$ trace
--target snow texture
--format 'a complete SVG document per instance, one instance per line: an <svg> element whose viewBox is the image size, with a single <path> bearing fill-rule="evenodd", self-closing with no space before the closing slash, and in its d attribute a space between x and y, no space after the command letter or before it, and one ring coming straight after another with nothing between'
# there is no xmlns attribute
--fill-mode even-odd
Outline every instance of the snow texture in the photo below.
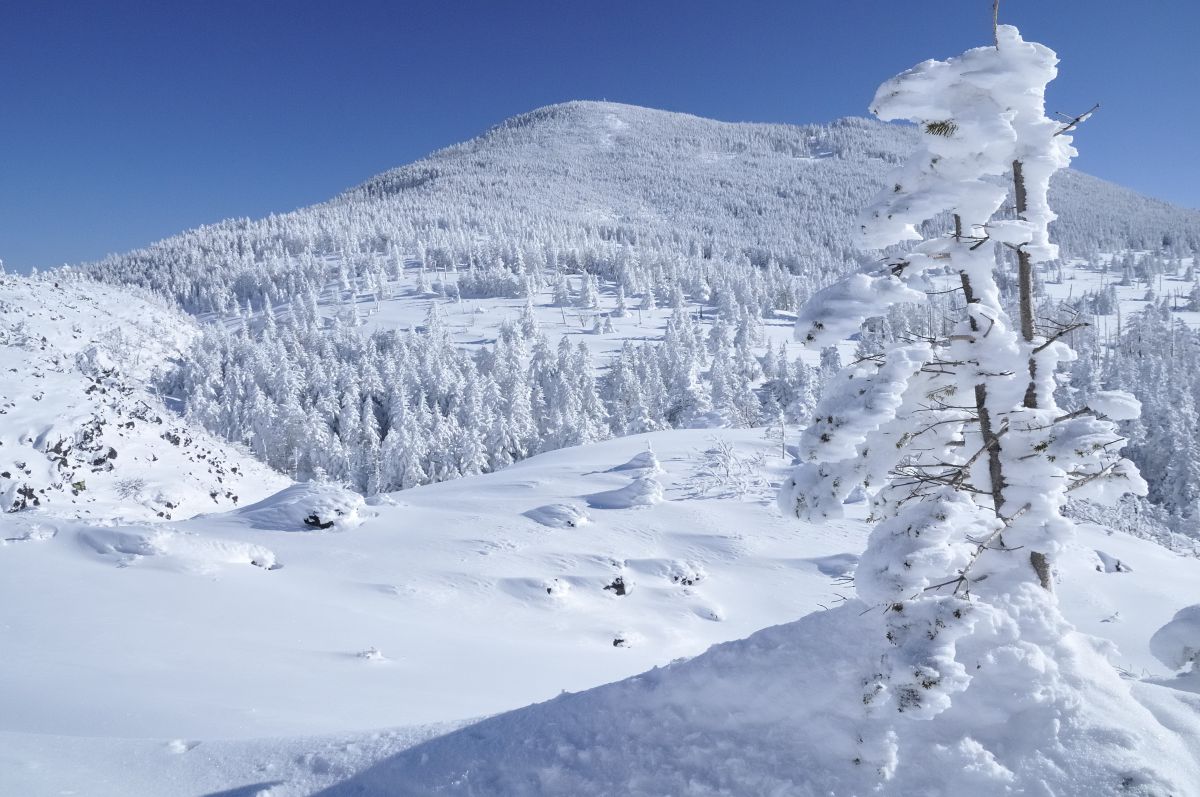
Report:
<svg viewBox="0 0 1200 797"><path fill-rule="evenodd" d="M1194 669L1200 654L1200 605L1192 605L1179 610L1170 622L1155 632L1150 641L1151 650L1157 659L1170 669L1181 670L1191 664Z"/></svg>
<svg viewBox="0 0 1200 797"><path fill-rule="evenodd" d="M585 497L589 506L598 509L622 509L651 506L663 500L663 489L659 481L650 476L640 476L635 478L626 486L616 489L592 494Z"/></svg>
<svg viewBox="0 0 1200 797"><path fill-rule="evenodd" d="M360 513L364 506L363 496L334 484L309 482L293 485L253 505L237 510L237 514L244 519L251 528L285 531L344 530L355 527L361 522Z"/></svg>
<svg viewBox="0 0 1200 797"><path fill-rule="evenodd" d="M869 725L862 721L856 681L844 676L860 667L861 637L872 632L862 604L854 602L711 649L698 657L616 683L495 717L414 747L320 793L324 797L351 795L783 794L790 795L955 793L977 795L1017 794L1033 785L1042 794L1189 794L1200 788L1195 747L1164 731L1147 708L1129 705L1129 687L1108 667L1089 671L1091 641L1067 630L1061 638L1040 640L1043 649L1009 638L978 662L984 678L1002 680L948 709L937 721L897 726L894 712ZM1126 725L1114 737L1104 713L1119 709ZM1087 685L1078 693L1049 686L1059 680ZM991 632L1007 638L1013 629L995 628ZM1019 675L1010 665L1022 661Z"/></svg>

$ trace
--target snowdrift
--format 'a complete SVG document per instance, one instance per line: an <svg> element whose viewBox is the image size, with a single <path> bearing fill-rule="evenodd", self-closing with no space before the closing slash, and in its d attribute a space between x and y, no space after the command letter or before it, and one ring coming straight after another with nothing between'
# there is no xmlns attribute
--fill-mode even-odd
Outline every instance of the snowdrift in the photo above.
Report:
<svg viewBox="0 0 1200 797"><path fill-rule="evenodd" d="M869 632L862 603L853 602L713 648L701 656L616 683L495 717L410 749L322 792L321 796L462 794L479 795L678 794L801 795L1028 794L1200 794L1200 746L1193 737L1188 744L1159 724L1148 710L1130 718L1122 738L1106 738L1096 721L1120 693L1131 688L1111 671L1098 679L1104 687L1082 694L995 695L993 699L1019 705L1010 723L991 724L983 705L954 706L934 723L887 717L873 726L865 723L858 673L870 664L859 660L861 635ZM1072 632L1059 644L1074 649L1080 667L1100 660L1090 640ZM1138 761L1168 760L1173 784L1147 782ZM1176 699L1163 687L1139 685L1158 701ZM1051 747L1038 746L1046 738L1056 739Z"/></svg>
<svg viewBox="0 0 1200 797"><path fill-rule="evenodd" d="M293 485L251 506L238 510L236 514L245 520L251 528L284 531L345 530L361 524L359 512L365 503L361 495L334 484L314 482Z"/></svg>
<svg viewBox="0 0 1200 797"><path fill-rule="evenodd" d="M598 509L622 509L651 506L664 500L662 486L654 477L640 476L625 486L617 489L591 494L586 497L589 506Z"/></svg>

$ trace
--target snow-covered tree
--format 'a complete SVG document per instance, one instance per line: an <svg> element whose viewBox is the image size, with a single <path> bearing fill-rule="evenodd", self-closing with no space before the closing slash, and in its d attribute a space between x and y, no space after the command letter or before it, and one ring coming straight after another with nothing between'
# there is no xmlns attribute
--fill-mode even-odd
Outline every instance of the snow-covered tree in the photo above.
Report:
<svg viewBox="0 0 1200 797"><path fill-rule="evenodd" d="M838 517L845 499L858 487L871 493L874 527L855 576L856 592L878 617L878 651L863 678L863 706L883 740L897 715L931 719L958 706L959 721L975 726L964 734L984 743L987 730L1020 715L1025 732L1053 740L1058 719L1038 714L1028 696L1051 693L1069 711L1072 689L1113 688L1117 676L1097 654L1083 662L1050 588L1054 558L1071 539L1073 526L1061 510L1069 495L1111 500L1147 489L1134 466L1118 454L1124 442L1114 422L1137 416L1138 402L1123 392L1098 393L1074 412L1055 404L1056 373L1075 356L1062 339L1069 328L1033 326L1031 265L1057 257L1047 233L1054 216L1046 199L1050 177L1074 155L1067 126L1044 116L1044 87L1056 74L1057 56L1045 46L1024 41L1014 27L998 26L995 46L977 48L945 61L926 61L883 84L871 108L880 119L914 121L923 132L922 144L861 218L860 246L895 253L817 294L797 317L797 337L810 347L830 346L900 303L921 303L953 286L961 293L958 318L946 335L902 336L845 368L827 390L800 442L800 463L778 498L784 512L808 519ZM1021 309L1019 322L1005 312L995 274L997 249L1018 251ZM1089 755L1089 765L1111 769L1115 791L1129 752L1115 744ZM1004 211L1011 186L1016 194L1015 213ZM866 739L863 758L880 755ZM983 719L985 707L1004 713Z"/></svg>

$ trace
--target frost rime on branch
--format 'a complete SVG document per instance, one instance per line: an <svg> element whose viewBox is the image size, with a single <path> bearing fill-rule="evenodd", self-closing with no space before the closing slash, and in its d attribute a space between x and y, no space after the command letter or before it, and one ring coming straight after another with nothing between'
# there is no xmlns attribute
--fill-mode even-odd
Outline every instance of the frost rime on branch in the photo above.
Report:
<svg viewBox="0 0 1200 797"><path fill-rule="evenodd" d="M974 676L960 661L957 644L981 623L993 630L1021 614L1014 605L1046 605L1042 628L1021 628L1019 637L1036 637L1061 620L1037 562L1051 563L1074 528L1060 511L1068 496L1110 500L1147 488L1132 464L1118 456L1123 443L1112 420L1135 416L1138 403L1126 394L1108 393L1091 407L1069 414L1054 403L1055 373L1075 353L1054 335L1016 325L1003 308L994 272L998 247L1016 250L1031 265L1057 257L1047 229L1054 216L1046 199L1050 177L1075 155L1070 138L1044 111L1044 86L1057 75L1057 55L1040 44L1025 42L1014 27L999 26L996 47L977 48L945 61L928 60L882 84L871 108L882 120L909 120L921 127L923 146L895 174L888 187L862 215L858 241L864 250L909 245L910 249L817 294L797 318L796 337L812 347L830 346L897 303L925 301L929 292L950 285L963 293L962 313L951 334L943 338L901 341L845 370L823 399L800 443L802 461L778 497L783 511L808 519L838 517L845 498L859 485L872 492L875 527L855 578L859 596L880 611L887 644L880 671L865 678L864 702L872 712L886 707L929 718L949 707L951 695L966 689ZM927 240L917 231L924 222L950 217L954 228ZM1015 177L1018 208L1005 207Z"/></svg>

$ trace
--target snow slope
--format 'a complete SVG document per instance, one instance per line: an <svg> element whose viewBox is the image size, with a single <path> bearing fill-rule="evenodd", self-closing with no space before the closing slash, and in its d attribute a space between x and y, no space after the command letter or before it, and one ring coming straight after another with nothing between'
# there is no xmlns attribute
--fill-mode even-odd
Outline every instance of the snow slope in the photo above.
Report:
<svg viewBox="0 0 1200 797"><path fill-rule="evenodd" d="M516 708L630 676L838 603L865 541L865 526L857 518L818 527L780 518L768 483L743 496L697 489L699 467L715 433L732 441L741 458L777 451L759 430L680 430L627 438L541 455L496 473L409 490L358 510L359 521L322 530L294 521L304 506L333 507L337 495L295 487L256 507L170 523L87 523L32 514L57 532L53 538L0 547L0 605L21 608L5 612L0 672L1 793L190 794L271 782L271 796L310 794L451 727L442 725ZM1069 619L1117 644L1114 662L1132 673L1163 677L1169 673L1149 652L1148 637L1194 597L1200 561L1089 527L1062 566L1060 590ZM627 487L647 470L620 470L650 444L661 467L662 503L621 509L587 508L587 496ZM549 505L573 506L588 516L587 523L554 528L524 514ZM445 742L429 772L442 776L480 749ZM825 627L856 612L837 609L795 628ZM778 630L744 644L757 651L765 639L795 639L798 631ZM778 480L783 463L777 456L761 465L765 477ZM788 666L797 690L816 676ZM819 637L832 654L836 639ZM375 793L403 793L394 784Z"/></svg>
<svg viewBox="0 0 1200 797"><path fill-rule="evenodd" d="M226 443L181 421L148 386L151 374L177 357L198 331L193 319L122 288L72 279L70 273L41 280L0 273L0 439L0 512L40 506L38 517L94 517L99 519L162 520L228 508L263 497L289 482ZM20 515L10 520L17 528L4 537L41 534Z"/></svg>
<svg viewBox="0 0 1200 797"><path fill-rule="evenodd" d="M1126 715L1122 753L1098 766L1082 751L1105 740L1104 712L1120 704L1112 698L1131 687L1112 673L1100 674L1104 688L1089 689L1077 700L1042 694L1025 701L1004 692L991 697L998 705L953 705L936 723L898 719L894 734L876 738L875 726L865 720L856 672L862 670L861 636L872 632L861 616L869 609L857 601L711 649L701 656L616 683L492 718L414 747L324 791L321 796L466 794L473 795L617 794L764 795L940 794L1001 795L1026 792L1025 784L1037 784L1043 794L1162 794L1143 776L1143 762L1160 755L1179 795L1200 792L1200 739L1194 734L1196 697L1158 685L1136 684L1133 691L1163 716L1191 715L1192 736L1169 734L1150 709ZM1014 717L973 735L970 730L980 709ZM871 753L884 758L882 766L872 766ZM1048 725L1055 743L1043 746ZM1072 645L1087 646L1086 639L1070 639Z"/></svg>

